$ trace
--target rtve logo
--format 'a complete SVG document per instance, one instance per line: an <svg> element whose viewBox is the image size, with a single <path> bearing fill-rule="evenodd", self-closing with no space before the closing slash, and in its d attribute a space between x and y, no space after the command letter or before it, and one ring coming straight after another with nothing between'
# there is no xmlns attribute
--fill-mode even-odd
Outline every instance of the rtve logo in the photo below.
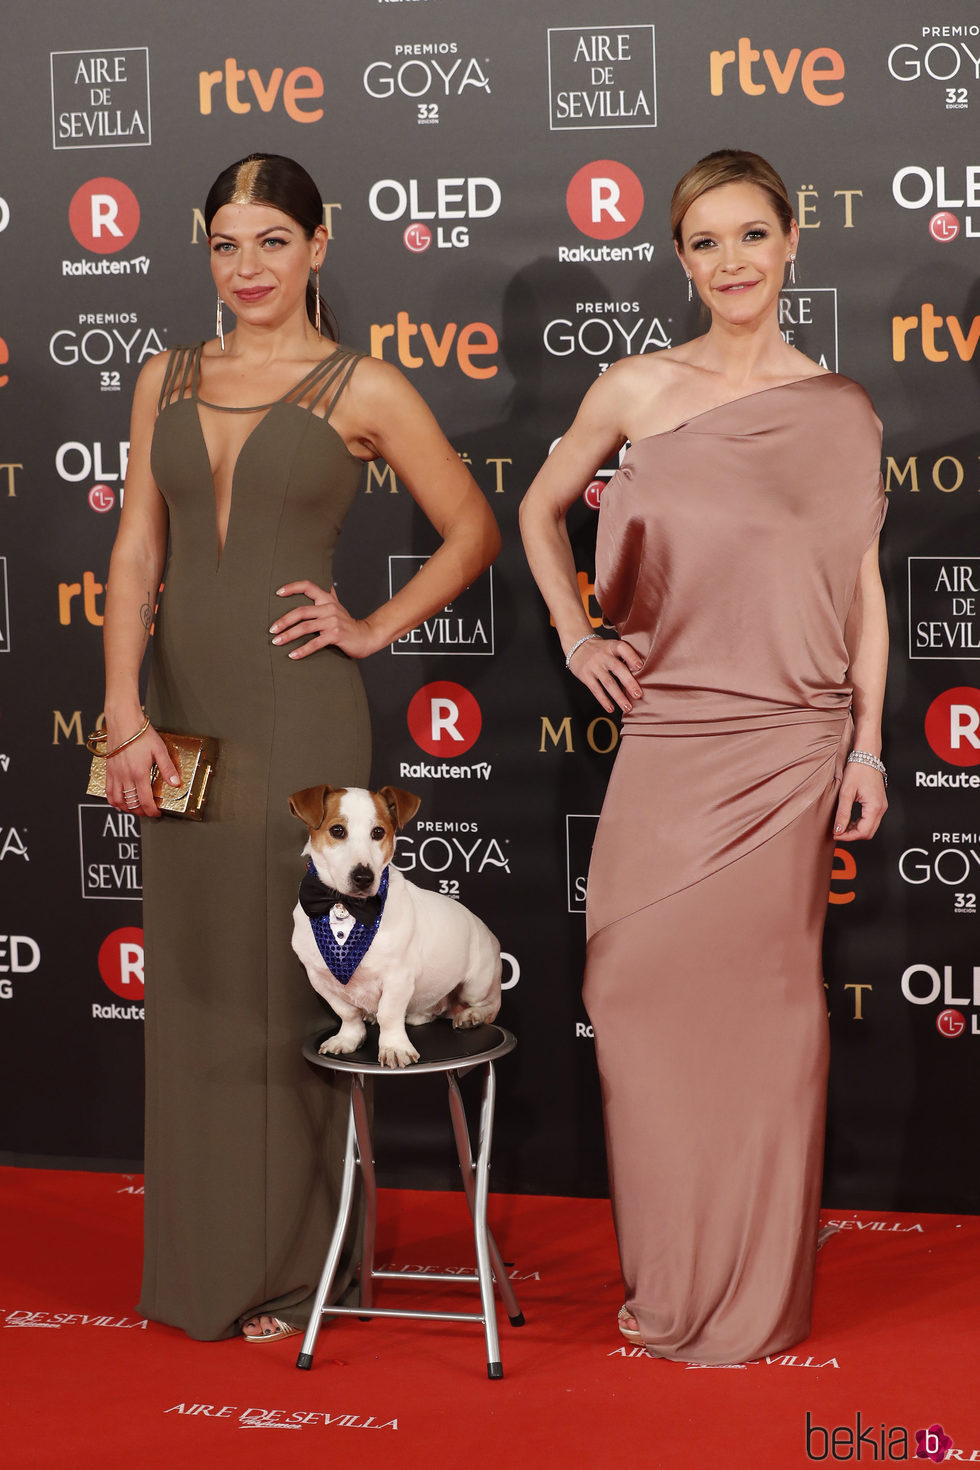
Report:
<svg viewBox="0 0 980 1470"><path fill-rule="evenodd" d="M606 240L618 238L633 229L642 215L644 200L642 185L636 174L626 166L613 160L600 160L586 165L577 171L571 180L566 193L566 205L569 216L578 230L592 238Z"/></svg>
<svg viewBox="0 0 980 1470"><path fill-rule="evenodd" d="M417 745L428 754L441 757L461 755L474 746L482 727L482 714L477 700L465 687L451 681L434 681L418 690L408 705L407 721L410 734Z"/></svg>
<svg viewBox="0 0 980 1470"><path fill-rule="evenodd" d="M74 609L74 600L81 594L85 620L93 626L101 627L103 623L103 615L97 604L97 599L104 595L105 585L97 581L92 571L84 571L81 582L60 582L58 588L59 625L64 626L71 625Z"/></svg>
<svg viewBox="0 0 980 1470"><path fill-rule="evenodd" d="M925 734L931 749L944 761L955 766L968 767L980 764L980 690L964 685L943 692L931 703L925 717Z"/></svg>
<svg viewBox="0 0 980 1470"><path fill-rule="evenodd" d="M493 327L484 322L473 322L458 328L457 322L448 322L441 330L441 336L427 321L417 324L412 321L407 311L397 311L395 323L373 324L370 329L371 355L385 359L385 343L393 339L397 359L403 367L418 368L429 363L438 368L446 367L454 348L457 365L465 375L474 379L486 379L495 376L499 370L495 362L486 366L478 365L473 359L490 357L498 351L499 341ZM420 337L426 356L413 350L413 344Z"/></svg>
<svg viewBox="0 0 980 1470"><path fill-rule="evenodd" d="M111 254L125 248L135 237L140 223L140 209L136 196L128 186L116 179L101 176L84 184L73 195L69 208L69 223L75 239L87 250L101 254Z"/></svg>
<svg viewBox="0 0 980 1470"><path fill-rule="evenodd" d="M270 113L279 97L288 116L297 123L314 123L323 117L323 108L316 105L316 100L324 96L324 83L321 74L310 66L300 66L285 74L281 66L274 67L266 81L255 67L246 71L239 67L235 57L225 59L223 70L199 72L199 109L202 115L211 115L214 89L223 83L224 100L229 110L236 114L247 114L252 110L252 97L263 113ZM240 93L241 83L246 83L244 98Z"/></svg>
<svg viewBox="0 0 980 1470"><path fill-rule="evenodd" d="M768 77L777 92L786 96L797 78L806 99L817 107L837 106L844 98L843 89L825 90L844 79L845 67L841 54L832 48L820 47L810 50L804 58L800 48L793 47L782 62L770 48L759 51L753 48L750 38L741 36L737 43L737 50L713 50L710 54L710 89L712 97L724 94L726 67L734 67L738 85L748 96L761 96L768 91L768 81L757 79ZM755 64L761 60L765 66L755 71Z"/></svg>
<svg viewBox="0 0 980 1470"><path fill-rule="evenodd" d="M958 316L952 315L943 317L937 313L932 303L924 302L919 315L894 316L892 320L892 349L894 362L906 362L908 341L911 334L918 333L918 341L923 355L929 362L944 362L950 358L949 348L937 344L937 335L944 327L959 359L964 362L972 360L980 339L980 315L974 316L965 332ZM916 337L912 335L912 343L916 342Z"/></svg>

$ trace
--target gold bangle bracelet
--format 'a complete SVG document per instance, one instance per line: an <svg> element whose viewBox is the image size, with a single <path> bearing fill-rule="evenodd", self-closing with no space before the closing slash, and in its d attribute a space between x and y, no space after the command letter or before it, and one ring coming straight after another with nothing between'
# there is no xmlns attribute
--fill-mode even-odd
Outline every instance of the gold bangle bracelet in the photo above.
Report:
<svg viewBox="0 0 980 1470"><path fill-rule="evenodd" d="M111 758L141 737L150 726L150 717L145 717L142 725L136 733L116 746L113 750L105 752L100 748L106 741L106 732L104 720L100 720L99 726L86 739L85 745L93 754L101 756L105 759Z"/></svg>
<svg viewBox="0 0 980 1470"><path fill-rule="evenodd" d="M150 727L150 722L149 717L145 717L142 725L138 731L132 736L122 742L112 750L106 752L105 758L109 759L116 755L127 746L135 742Z"/></svg>

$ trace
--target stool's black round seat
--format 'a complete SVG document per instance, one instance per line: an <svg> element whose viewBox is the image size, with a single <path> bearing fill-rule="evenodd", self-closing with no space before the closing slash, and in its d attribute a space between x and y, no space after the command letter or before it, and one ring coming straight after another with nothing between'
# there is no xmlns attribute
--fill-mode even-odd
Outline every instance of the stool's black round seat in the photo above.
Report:
<svg viewBox="0 0 980 1470"><path fill-rule="evenodd" d="M369 1024L366 1042L357 1051L340 1056L319 1054L319 1046L339 1030L339 1020L308 1040L303 1047L303 1055L313 1064L338 1071L367 1073L381 1077L404 1077L422 1073L451 1071L496 1060L511 1051L516 1044L515 1037L506 1029L495 1024L486 1024L470 1028L455 1029L449 1020L438 1018L423 1025L405 1027L410 1041L419 1054L419 1061L404 1068L381 1067L378 1058L378 1026Z"/></svg>

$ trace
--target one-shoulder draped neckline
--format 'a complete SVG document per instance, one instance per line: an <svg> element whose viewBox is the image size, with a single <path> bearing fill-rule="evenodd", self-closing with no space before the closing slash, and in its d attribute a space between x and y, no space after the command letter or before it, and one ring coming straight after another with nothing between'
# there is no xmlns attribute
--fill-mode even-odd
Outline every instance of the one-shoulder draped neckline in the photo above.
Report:
<svg viewBox="0 0 980 1470"><path fill-rule="evenodd" d="M774 384L730 399L682 419L670 428L645 435L629 441L630 449L646 442L668 437L704 419L740 404L745 404L767 395L808 384L830 379L839 382L849 382L850 380L835 372L830 371L809 375L778 384Z"/></svg>

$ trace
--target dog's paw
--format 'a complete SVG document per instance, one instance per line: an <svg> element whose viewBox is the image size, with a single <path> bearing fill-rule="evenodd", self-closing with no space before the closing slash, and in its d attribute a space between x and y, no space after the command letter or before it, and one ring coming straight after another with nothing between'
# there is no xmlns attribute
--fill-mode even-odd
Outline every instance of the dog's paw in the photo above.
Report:
<svg viewBox="0 0 980 1470"><path fill-rule="evenodd" d="M341 1028L333 1037L329 1038L319 1046L319 1055L345 1055L357 1051L365 1041L366 1029L362 1024L354 1024L344 1023Z"/></svg>
<svg viewBox="0 0 980 1470"><path fill-rule="evenodd" d="M467 1029L491 1022L495 1019L498 1008L495 1004L490 1003L485 1005L468 1007L456 1012L453 1016L453 1029Z"/></svg>
<svg viewBox="0 0 980 1470"><path fill-rule="evenodd" d="M388 1043L379 1044L379 1062L383 1067L394 1068L403 1068L419 1060L419 1054L406 1039L405 1045Z"/></svg>

